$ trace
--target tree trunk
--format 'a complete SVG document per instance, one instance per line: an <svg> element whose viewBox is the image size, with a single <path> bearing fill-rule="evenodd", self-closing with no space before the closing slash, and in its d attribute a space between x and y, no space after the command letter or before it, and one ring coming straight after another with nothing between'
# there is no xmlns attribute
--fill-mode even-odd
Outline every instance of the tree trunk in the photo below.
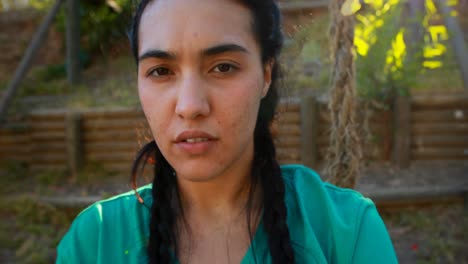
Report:
<svg viewBox="0 0 468 264"><path fill-rule="evenodd" d="M354 43L354 16L344 16L340 11L345 0L332 0L329 7L331 16L331 22L329 32L332 61L333 62L331 72L332 85L330 91L329 109L331 114L331 129L330 146L327 157L327 172L329 179L332 183L342 187L354 188L359 172L359 165L362 154L360 142L358 135L356 122L355 69L353 53Z"/></svg>

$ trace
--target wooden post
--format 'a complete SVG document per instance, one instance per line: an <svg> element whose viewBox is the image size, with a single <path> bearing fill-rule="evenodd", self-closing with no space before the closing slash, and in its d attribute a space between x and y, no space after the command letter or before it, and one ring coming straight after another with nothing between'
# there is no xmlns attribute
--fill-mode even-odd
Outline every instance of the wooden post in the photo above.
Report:
<svg viewBox="0 0 468 264"><path fill-rule="evenodd" d="M465 190L464 193L464 212L467 216L468 214L468 190Z"/></svg>
<svg viewBox="0 0 468 264"><path fill-rule="evenodd" d="M468 52L465 43L463 33L460 27L455 18L456 17L451 16L451 8L447 5L446 0L437 0L436 3L439 10L444 18L446 26L450 34L450 38L458 64L460 68L461 73L465 91L468 93Z"/></svg>
<svg viewBox="0 0 468 264"><path fill-rule="evenodd" d="M67 77L68 83L73 85L79 83L81 78L80 73L81 69L81 65L79 57L80 51L80 27L79 4L79 0L67 0L67 5L66 12L67 10L66 27L66 46L67 68Z"/></svg>
<svg viewBox="0 0 468 264"><path fill-rule="evenodd" d="M318 157L318 139L319 113L318 102L314 96L309 95L301 99L300 116L301 114L301 158L303 164L309 167L314 167L317 165Z"/></svg>
<svg viewBox="0 0 468 264"><path fill-rule="evenodd" d="M399 95L395 98L393 116L394 114L394 130L393 159L395 164L400 168L408 168L410 164L410 154L411 120L411 113L410 98L407 96L401 96Z"/></svg>
<svg viewBox="0 0 468 264"><path fill-rule="evenodd" d="M18 88L20 83L24 77L27 73L32 63L32 62L47 36L48 31L55 17L58 12L61 5L64 0L57 0L56 2L49 12L43 20L33 37L24 55L21 60L19 65L16 69L12 80L9 82L5 92L0 101L0 121L4 119L4 115L6 115L7 109Z"/></svg>
<svg viewBox="0 0 468 264"><path fill-rule="evenodd" d="M67 157L68 163L68 167L72 175L76 175L83 166L83 152L81 122L81 114L76 112L69 112L66 116L65 122L66 136L65 138L66 142Z"/></svg>

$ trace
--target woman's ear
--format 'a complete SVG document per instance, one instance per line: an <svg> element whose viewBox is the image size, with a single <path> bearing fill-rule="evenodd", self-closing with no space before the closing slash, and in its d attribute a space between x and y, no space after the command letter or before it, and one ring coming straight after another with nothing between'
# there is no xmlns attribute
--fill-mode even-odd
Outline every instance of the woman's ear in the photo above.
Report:
<svg viewBox="0 0 468 264"><path fill-rule="evenodd" d="M264 70L263 74L264 78L264 86L262 90L262 98L266 96L270 87L272 79L272 71L275 61L274 59L269 59L264 65Z"/></svg>

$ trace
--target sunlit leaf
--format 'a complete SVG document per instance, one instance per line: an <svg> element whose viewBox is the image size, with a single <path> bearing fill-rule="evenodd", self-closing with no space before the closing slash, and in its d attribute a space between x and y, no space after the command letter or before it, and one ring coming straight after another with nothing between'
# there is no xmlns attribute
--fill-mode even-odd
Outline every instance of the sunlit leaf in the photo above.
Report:
<svg viewBox="0 0 468 264"><path fill-rule="evenodd" d="M361 6L360 1L358 0L346 0L343 4L340 11L341 11L341 14L345 16L353 15L355 13L360 10Z"/></svg>
<svg viewBox="0 0 468 264"><path fill-rule="evenodd" d="M357 37L355 37L354 42L356 48L356 52L360 55L365 57L369 49L369 45L361 38Z"/></svg>
<svg viewBox="0 0 468 264"><path fill-rule="evenodd" d="M122 12L122 8L121 5L120 5L114 0L106 0L106 4L114 10L115 12L120 13Z"/></svg>
<svg viewBox="0 0 468 264"><path fill-rule="evenodd" d="M432 46L428 46L424 47L424 57L427 58L432 58L443 55L446 51L446 46L439 43L437 43Z"/></svg>
<svg viewBox="0 0 468 264"><path fill-rule="evenodd" d="M431 39L431 41L436 42L438 42L444 40L448 40L448 32L445 26L443 25L436 25L428 27L428 29Z"/></svg>
<svg viewBox="0 0 468 264"><path fill-rule="evenodd" d="M423 65L425 68L433 69L437 68L442 67L443 63L440 61L425 61L424 60Z"/></svg>
<svg viewBox="0 0 468 264"><path fill-rule="evenodd" d="M434 0L426 0L425 4L426 8L426 9L427 14L435 14L437 13L437 9L434 2L432 1Z"/></svg>

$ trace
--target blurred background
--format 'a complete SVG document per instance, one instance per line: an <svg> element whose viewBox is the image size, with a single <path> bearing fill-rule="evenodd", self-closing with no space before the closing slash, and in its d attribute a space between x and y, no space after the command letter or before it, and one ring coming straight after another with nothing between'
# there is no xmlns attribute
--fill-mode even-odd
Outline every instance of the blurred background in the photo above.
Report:
<svg viewBox="0 0 468 264"><path fill-rule="evenodd" d="M130 53L127 31L136 0L0 0L0 263L50 263L54 261L56 246L78 212L93 202L130 190L130 168L136 152L151 136L139 104L136 86L136 65ZM360 164L361 170L353 187L375 201L388 228L401 263L468 263L468 193L468 0L352 0L346 1L342 13L353 17L354 50L356 101L358 108L356 116L363 154ZM330 0L279 1L284 18L283 27L287 38L282 57L285 78L277 118L272 127L281 164L301 163L316 169L327 181L327 150L329 146L332 119L329 109L332 60L328 30L333 22L329 8ZM151 175L147 172L138 184L142 185L151 181Z"/></svg>

